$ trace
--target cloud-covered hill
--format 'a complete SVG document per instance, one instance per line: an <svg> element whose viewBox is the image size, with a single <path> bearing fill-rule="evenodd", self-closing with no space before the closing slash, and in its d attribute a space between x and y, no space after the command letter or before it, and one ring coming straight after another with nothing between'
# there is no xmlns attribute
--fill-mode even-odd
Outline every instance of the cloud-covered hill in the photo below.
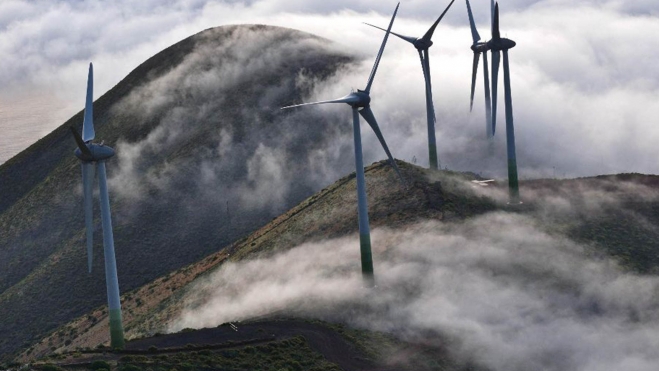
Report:
<svg viewBox="0 0 659 371"><path fill-rule="evenodd" d="M150 58L95 103L96 139L114 147L118 155L108 162L108 168L120 286L125 292L211 253L260 226L354 167L350 154L350 125L335 115L312 111L280 113L279 107L303 99L320 80L330 79L352 59L326 40L290 29L261 26L227 26L201 32ZM83 221L79 163L72 153L75 146L67 127L80 127L82 120L79 114L0 168L3 190L0 206L0 260L4 269L0 270L0 329L5 336L0 340L0 354L6 354L27 344L39 335L105 302L105 292L100 224L97 219L94 272L88 276L84 262Z"/></svg>

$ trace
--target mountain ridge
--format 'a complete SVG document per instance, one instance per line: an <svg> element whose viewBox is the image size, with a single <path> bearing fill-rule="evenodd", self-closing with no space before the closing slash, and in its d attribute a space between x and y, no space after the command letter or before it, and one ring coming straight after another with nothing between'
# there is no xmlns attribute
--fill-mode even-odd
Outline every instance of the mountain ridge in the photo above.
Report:
<svg viewBox="0 0 659 371"><path fill-rule="evenodd" d="M603 220L551 209L556 195L570 194L574 201L590 197L590 192L607 192L616 198L633 202L622 208L624 214L639 201L647 202L646 196L638 198L632 192L638 184L653 194L650 209L641 212L646 216L659 219L659 176L648 176L629 174L565 180L534 180L522 182L527 195L533 194L538 200L528 202L522 208L507 205L505 184L495 184L484 187L470 181L476 179L473 175L446 171L434 172L399 161L398 165L411 185L407 188L400 187L393 171L385 160L368 166L366 170L369 202L369 214L374 230L384 227L404 230L408 226L428 220L435 220L448 224L454 224L484 214L502 212L530 216L549 233L569 236L590 246L594 259L603 256L614 256L626 269L644 271L649 263L653 273L659 269L659 254L649 261L644 248L634 247L627 252L624 243L636 239L634 232L619 236L606 245L599 236L593 236L583 232L616 219L619 215L612 215ZM206 290L199 283L226 264L271 257L301 244L355 236L357 232L354 173L340 179L273 220L247 237L225 247L197 262L161 277L137 290L123 295L126 330L129 338L149 336L167 331L171 322L181 316L182 312L190 303L189 292ZM19 357L23 361L48 354L54 345L58 352L94 346L108 342L107 319L101 307L85 317L77 319L43 340L29 352ZM659 231L652 229L651 241L655 245L659 245ZM619 234L619 230L603 231L605 237ZM565 231L565 218L572 219Z"/></svg>
<svg viewBox="0 0 659 371"><path fill-rule="evenodd" d="M294 150L301 156L317 147L287 149L286 141L276 142L272 134L298 126L286 140L296 141L296 136L316 137L307 127L297 124L301 117L274 116L270 109L251 113L245 103L236 104L232 99L217 99L205 92L218 89L223 97L242 98L246 102L261 101L265 104L299 99L313 88L313 83L299 84L301 77L312 82L330 78L353 57L336 51L329 41L301 32L283 28L247 25L209 29L185 39L148 59L94 103L97 138L116 148L117 156L107 165L121 289L128 290L207 255L217 244L224 245L250 232L278 214L277 209L293 205L319 187L318 181L311 179L287 186L277 207L248 203L249 189L243 194L235 193L250 182L249 165L259 171L267 152L258 155L257 146L286 154ZM6 355L32 342L34 338L105 302L101 239L94 240L95 256L92 275L87 275L84 262L83 221L79 167L73 154L75 146L68 127L80 128L83 114L79 112L55 130L0 166L4 194L0 201L0 262L0 318L0 332L7 335L0 340L0 354ZM269 64L254 66L244 74L232 72L233 66L261 58L265 53L270 55ZM227 176L221 183L223 188L199 188L197 178ZM227 224L226 198L223 193L237 201L230 206L234 223ZM312 114L321 128L331 127L334 119ZM230 138L228 150L234 158L216 149L222 138ZM334 129L316 146L321 146L342 133ZM211 235L204 232L210 224L224 227ZM252 143L243 133L250 129L257 140ZM95 236L101 236L100 221L95 218ZM171 133L167 144L157 136L164 132ZM202 106L212 113L200 117L197 108ZM153 103L164 97L172 103L158 106ZM306 165L292 169L292 174L304 173ZM203 91L198 90L202 81L211 81ZM263 93L270 94L267 102L259 98ZM163 187L162 179L169 179L171 186ZM230 76L231 84L220 83Z"/></svg>
<svg viewBox="0 0 659 371"><path fill-rule="evenodd" d="M282 243L290 247L298 243L311 241L357 233L356 215L355 177L354 173L342 178L299 204L248 236L226 247L219 247L216 252L193 264L159 278L135 291L122 295L125 328L128 338L163 332L162 319L170 319L177 313L178 307L172 313L163 303L175 303L187 285L208 274L223 263L265 256L279 251ZM453 196L443 199L436 197L442 192L438 182L432 183L422 180L430 173L419 168L399 161L398 163L407 179L412 180L410 188L402 188L387 160L366 167L371 222L374 228L384 226L406 225L424 218L446 219L461 218L468 216L450 212L449 205L463 201ZM23 361L48 354L54 345L58 352L83 347L96 347L88 342L105 343L108 339L107 328L107 313L101 307L65 326L19 358ZM477 213L494 210L494 203L484 200L482 205L477 205L471 212ZM297 227L290 231L289 224L306 220L320 225L305 229ZM388 213L391 203L400 208L394 213ZM465 177L458 173L448 176L448 184L452 182L452 177ZM319 216L309 219L309 212ZM321 217L315 208L322 208ZM336 219L343 222L334 225Z"/></svg>

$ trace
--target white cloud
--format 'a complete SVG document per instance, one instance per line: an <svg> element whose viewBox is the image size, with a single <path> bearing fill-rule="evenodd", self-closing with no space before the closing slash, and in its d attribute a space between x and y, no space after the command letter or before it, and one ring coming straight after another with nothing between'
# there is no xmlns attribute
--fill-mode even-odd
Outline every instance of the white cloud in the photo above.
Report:
<svg viewBox="0 0 659 371"><path fill-rule="evenodd" d="M519 44L510 54L520 177L550 176L553 172L574 176L627 171L658 173L657 165L659 130L653 121L659 114L659 67L653 62L659 59L659 52L652 39L658 30L658 5L652 1L626 2L614 0L575 2L561 0L501 1L501 31ZM335 40L347 51L366 58L358 74L318 91L318 97L345 95L350 87L362 88L382 34L361 24L362 20L385 25L395 4L371 1L346 2L307 1L195 1L173 0L166 2L42 2L12 1L3 3L0 19L0 52L3 58L0 80L5 87L1 96L11 96L19 92L48 92L58 104L52 115L18 120L0 116L0 126L17 133L16 126L28 126L44 135L82 107L86 65L91 59L96 65L96 97L101 95L145 59L181 39L203 29L223 24L262 23L297 28ZM440 162L453 168L506 176L503 102L500 101L495 157L491 158L482 137L484 130L481 81L477 87L474 114L467 114L471 60L470 39L464 2L457 0L438 29L431 55L434 96L437 113ZM409 160L414 156L427 164L422 81L417 52L402 41L391 38L373 89L373 110L396 157ZM446 5L423 1L402 5L394 29L404 34L421 35ZM481 35L487 39L489 16L489 1L474 0L472 4ZM383 158L375 140L365 134L366 161ZM18 139L3 137L2 149Z"/></svg>

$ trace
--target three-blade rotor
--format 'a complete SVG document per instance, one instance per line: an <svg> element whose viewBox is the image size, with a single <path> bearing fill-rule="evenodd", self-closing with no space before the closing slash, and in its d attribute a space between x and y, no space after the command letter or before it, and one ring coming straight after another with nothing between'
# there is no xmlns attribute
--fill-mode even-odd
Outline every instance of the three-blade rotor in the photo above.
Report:
<svg viewBox="0 0 659 371"><path fill-rule="evenodd" d="M421 38L411 37L413 36L407 36L390 31L390 33L412 44L421 49L426 49L432 45L431 40L437 26L449 9L455 0L452 0L438 18L428 30ZM362 22L365 24L372 27L379 29L383 31L388 31L381 27L366 22Z"/></svg>
<svg viewBox="0 0 659 371"><path fill-rule="evenodd" d="M403 185L405 184L404 180L393 158L370 107L370 90L389 35L399 7L400 3L398 3L393 14L380 48L368 79L366 88L337 99L306 103L282 107L281 109L286 109L298 107L324 104L345 103L358 110L359 114L365 119L376 135L388 157L389 161L399 177ZM404 36L398 35L397 36L404 38Z"/></svg>
<svg viewBox="0 0 659 371"><path fill-rule="evenodd" d="M451 7L455 0L451 0L445 9L422 37L418 38L398 34L391 32L394 35L412 44L417 49L419 56L424 77L426 102L426 109L428 133L428 141L429 165L431 169L438 169L439 164L437 154L437 149L435 129L436 118L432 96L432 88L429 57L429 49L433 44L432 37L439 23ZM365 24L384 31L383 28L367 23Z"/></svg>

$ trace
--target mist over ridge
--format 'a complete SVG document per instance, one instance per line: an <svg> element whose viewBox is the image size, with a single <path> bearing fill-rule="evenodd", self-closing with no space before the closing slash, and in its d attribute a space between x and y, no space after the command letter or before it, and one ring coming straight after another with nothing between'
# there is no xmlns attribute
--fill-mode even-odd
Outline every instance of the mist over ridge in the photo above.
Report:
<svg viewBox="0 0 659 371"><path fill-rule="evenodd" d="M620 370L652 370L659 360L653 350L659 342L659 318L656 313L658 306L659 278L622 273L614 262L593 260L581 247L568 240L557 239L539 231L525 218L508 214L490 214L456 226L430 221L403 230L377 229L373 232L374 251L378 288L370 292L362 287L357 262L359 258L355 236L303 245L268 259L264 258L224 266L212 276L196 285L190 299L198 305L185 311L180 319L170 326L171 332L187 328L213 327L226 322L245 320L274 313L281 316L299 316L340 322L367 329L388 332L412 341L433 341L427 332L436 333L436 344L448 343L454 354L495 370ZM205 301L194 296L206 294Z"/></svg>
<svg viewBox="0 0 659 371"><path fill-rule="evenodd" d="M630 271L623 254L612 259L607 248L584 232L594 225L603 225L624 215L635 220L624 226L640 225L652 245L633 247L640 250L657 246L659 230L654 224L657 215L633 209L638 202L656 205L659 196L655 179L646 185L629 177L624 180L594 179L526 185L526 196L533 204L528 211L501 210L465 219L428 218L394 227L380 227L373 230L374 261L378 288L371 290L363 288L359 267L358 239L353 235L284 247L284 251L264 251L250 259L229 261L191 285L178 300L185 303L179 315L169 320L168 331L216 326L222 323L272 315L322 319L393 334L413 342L429 343L448 348L453 357L494 370L653 370L659 360L654 349L659 343L659 278L654 274L638 274L645 257L637 256L639 266ZM505 188L477 186L467 181L442 178L442 189L486 197L504 205L507 198ZM655 252L653 272L658 268Z"/></svg>

